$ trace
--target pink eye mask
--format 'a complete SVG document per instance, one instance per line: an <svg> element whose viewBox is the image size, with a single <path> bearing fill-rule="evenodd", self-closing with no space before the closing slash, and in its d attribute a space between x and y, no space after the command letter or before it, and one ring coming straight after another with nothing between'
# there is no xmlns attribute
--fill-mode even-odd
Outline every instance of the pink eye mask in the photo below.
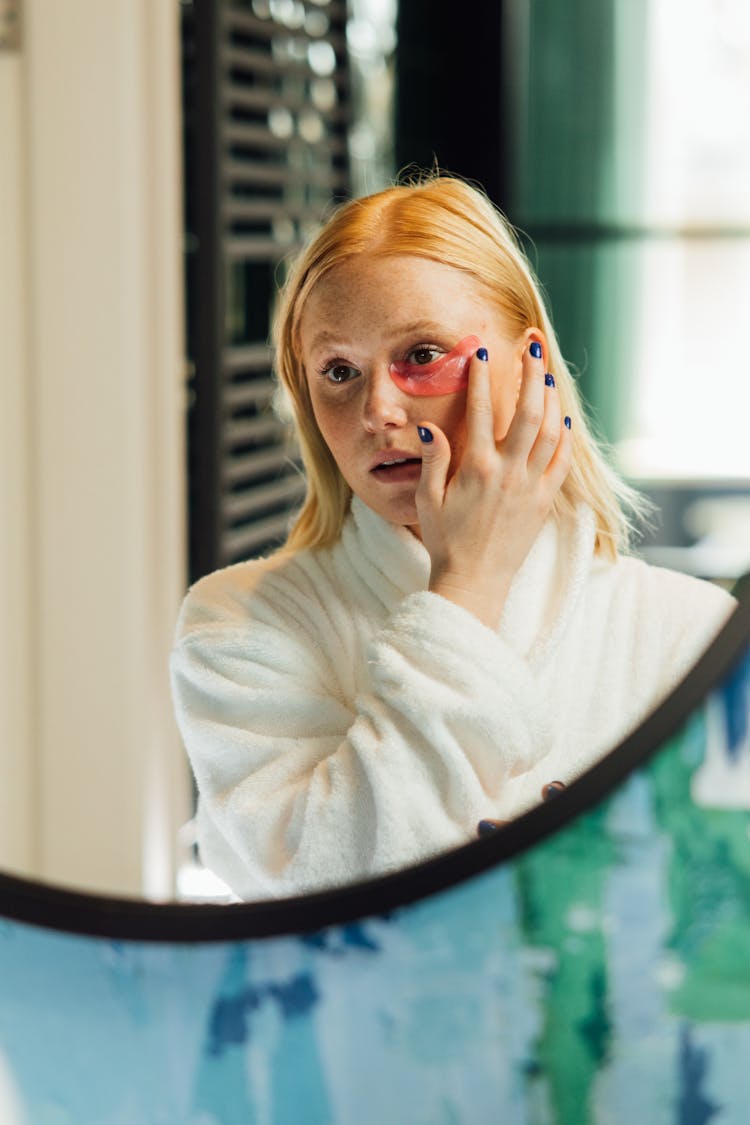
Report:
<svg viewBox="0 0 750 1125"><path fill-rule="evenodd" d="M466 388L468 380L468 370L471 359L480 345L480 339L472 335L460 341L450 352L428 364L421 365L407 362L395 362L390 365L389 372L395 384L405 393L415 396L432 396L456 393Z"/></svg>

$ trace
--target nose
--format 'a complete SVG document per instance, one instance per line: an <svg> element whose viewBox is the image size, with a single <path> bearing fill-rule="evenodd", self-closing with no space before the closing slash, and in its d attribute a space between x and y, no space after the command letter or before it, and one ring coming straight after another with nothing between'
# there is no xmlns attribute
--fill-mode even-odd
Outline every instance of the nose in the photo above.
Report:
<svg viewBox="0 0 750 1125"><path fill-rule="evenodd" d="M374 433L391 428L404 426L408 420L404 394L396 385L391 378L388 366L384 364L373 368L370 376L363 408L363 420L366 431Z"/></svg>

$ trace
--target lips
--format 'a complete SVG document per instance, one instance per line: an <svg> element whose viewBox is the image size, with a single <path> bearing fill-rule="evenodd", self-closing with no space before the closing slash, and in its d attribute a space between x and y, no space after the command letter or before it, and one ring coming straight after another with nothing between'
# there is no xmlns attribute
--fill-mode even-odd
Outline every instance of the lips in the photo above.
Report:
<svg viewBox="0 0 750 1125"><path fill-rule="evenodd" d="M418 481L421 474L422 459L409 451L395 450L380 452L372 465L370 471L379 481L389 483L406 483Z"/></svg>
<svg viewBox="0 0 750 1125"><path fill-rule="evenodd" d="M403 458L401 459L397 459L384 461L374 468L378 469L391 468L397 466L412 463L421 463L421 459L417 458Z"/></svg>
<svg viewBox="0 0 750 1125"><path fill-rule="evenodd" d="M376 455L370 467L370 472L383 468L390 468L400 464L417 462L421 464L421 458L410 451L395 449L382 451Z"/></svg>

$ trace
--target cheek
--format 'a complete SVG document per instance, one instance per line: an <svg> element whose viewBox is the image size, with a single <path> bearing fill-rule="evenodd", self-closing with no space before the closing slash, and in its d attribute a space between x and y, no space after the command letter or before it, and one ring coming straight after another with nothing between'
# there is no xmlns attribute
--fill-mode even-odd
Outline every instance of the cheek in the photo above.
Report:
<svg viewBox="0 0 750 1125"><path fill-rule="evenodd" d="M344 427L335 422L324 426L319 426L322 436L334 458L341 466L347 459L350 446L349 436L351 431L348 427Z"/></svg>
<svg viewBox="0 0 750 1125"><path fill-rule="evenodd" d="M499 368L493 373L492 398L496 442L505 437L515 412L520 389L523 370L521 360L509 346L500 361Z"/></svg>
<svg viewBox="0 0 750 1125"><path fill-rule="evenodd" d="M451 472L461 460L466 444L467 433L466 426L466 394L465 392L423 401L423 408L419 412L419 417L427 422L432 421L446 434L451 446ZM495 424L495 438L498 442L504 437L514 415L520 386L521 372L520 365L509 362L506 371L493 381L492 396Z"/></svg>
<svg viewBox="0 0 750 1125"><path fill-rule="evenodd" d="M341 409L333 409L325 403L318 401L311 397L313 413L319 431L325 443L336 460L346 444L346 436L351 431L351 427L347 425Z"/></svg>
<svg viewBox="0 0 750 1125"><path fill-rule="evenodd" d="M462 456L466 443L466 395L464 391L452 395L423 401L423 408L419 413L420 420L435 423L445 434L451 446L451 471L455 468Z"/></svg>

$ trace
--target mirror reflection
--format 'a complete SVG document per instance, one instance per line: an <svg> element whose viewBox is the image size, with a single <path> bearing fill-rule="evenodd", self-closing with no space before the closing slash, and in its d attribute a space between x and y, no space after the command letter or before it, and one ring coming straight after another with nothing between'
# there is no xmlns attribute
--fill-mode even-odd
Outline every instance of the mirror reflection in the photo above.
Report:
<svg viewBox="0 0 750 1125"><path fill-rule="evenodd" d="M75 84L52 55L55 31L33 4L21 51L0 59L12 98L4 132L41 178L24 202L34 251L17 241L16 262L33 279L16 307L36 346L11 334L31 392L16 386L9 494L14 546L3 551L8 576L24 579L12 617L16 663L7 658L5 866L67 885L154 897L266 897L308 890L398 868L476 837L559 791L639 721L692 663L732 606L724 589L748 566L748 477L740 431L741 369L734 332L749 284L747 123L741 119L750 29L740 4L703 5L687 18L666 0L655 5L600 5L581 28L546 4L489 5L471 34L496 62L490 69L458 49L446 84L443 13L424 23L390 3L183 4L181 27L158 5L142 45L147 107L133 92L133 60L113 53L107 76L82 62ZM425 388L424 374L470 341L455 386ZM63 118L77 163L55 167L49 133ZM652 496L662 513L640 541L628 535L646 510L637 492ZM411 175L389 190L398 167L435 163L459 176ZM166 670L179 604L188 585L172 660L175 724ZM33 109L28 137L10 131L24 97ZM184 188L186 287L179 274L180 195ZM501 106L502 129L487 133L483 105ZM131 116L127 144L111 125L125 103ZM80 285L61 287L60 262L75 262ZM271 309L279 288L274 339L278 382L271 377ZM200 794L195 821L186 749ZM212 875L195 861L194 831Z"/></svg>

